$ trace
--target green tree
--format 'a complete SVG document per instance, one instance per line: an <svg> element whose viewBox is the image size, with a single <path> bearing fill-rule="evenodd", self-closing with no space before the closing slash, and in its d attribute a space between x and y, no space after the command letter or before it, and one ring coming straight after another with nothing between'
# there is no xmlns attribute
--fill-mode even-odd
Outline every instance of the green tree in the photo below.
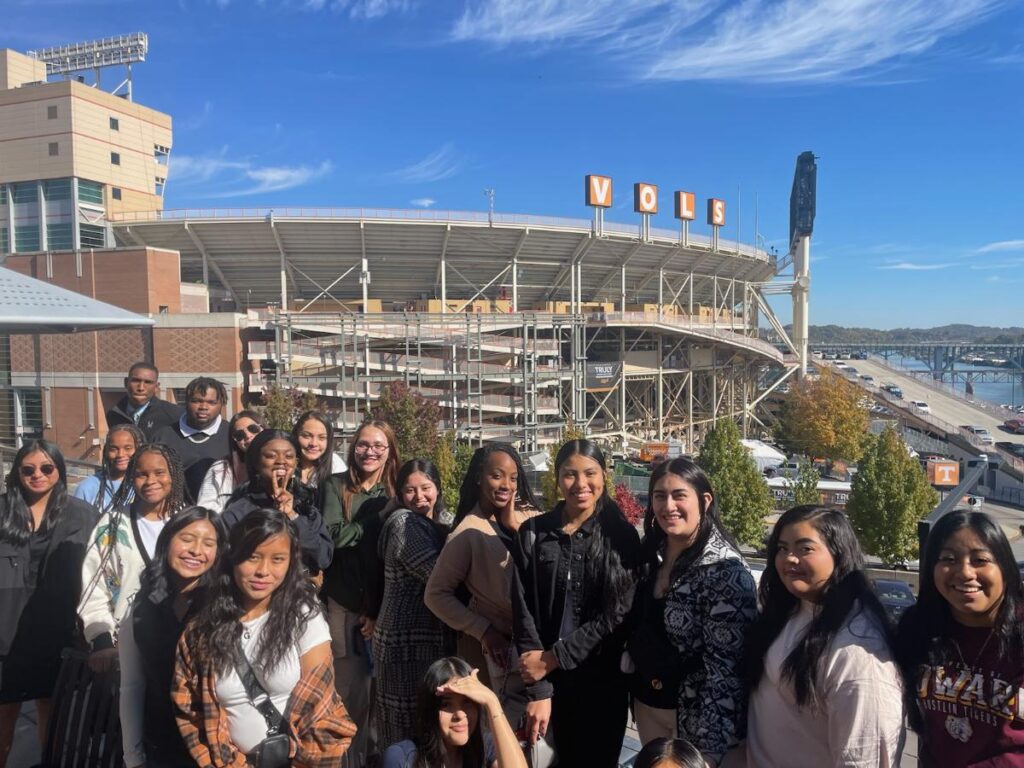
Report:
<svg viewBox="0 0 1024 768"><path fill-rule="evenodd" d="M268 428L290 431L299 415L310 410L319 410L330 416L334 416L313 391L296 388L286 388L276 384L266 391L264 395L263 415Z"/></svg>
<svg viewBox="0 0 1024 768"><path fill-rule="evenodd" d="M869 413L860 402L864 396L859 388L828 369L823 369L819 378L797 382L792 386L782 409L780 438L791 450L805 455L836 460L856 461L864 450L864 436L868 433Z"/></svg>
<svg viewBox="0 0 1024 768"><path fill-rule="evenodd" d="M441 408L433 401L410 389L403 381L393 381L381 387L379 400L370 413L372 418L385 421L391 426L395 433L400 455L403 461L418 457L432 457L439 439L439 425L442 414Z"/></svg>
<svg viewBox="0 0 1024 768"><path fill-rule="evenodd" d="M821 504L821 497L818 488L818 483L820 479L820 474L809 460L803 459L799 461L798 475L793 482L792 488L794 506L812 504Z"/></svg>
<svg viewBox="0 0 1024 768"><path fill-rule="evenodd" d="M438 440L433 453L433 461L438 470L441 481L441 490L447 508L453 515L458 506L462 481L467 471L475 448L470 443L457 441L453 430L448 430Z"/></svg>
<svg viewBox="0 0 1024 768"><path fill-rule="evenodd" d="M911 457L905 445L894 429L888 428L876 438L871 438L852 481L851 492L846 511L865 551L890 564L913 559L918 553L917 524L939 501L939 496L929 484L925 473L917 460Z"/></svg>
<svg viewBox="0 0 1024 768"><path fill-rule="evenodd" d="M585 438L584 432L576 427L573 423L569 421L564 429L562 441L553 443L549 446L548 468L541 480L541 490L546 511L552 509L562 497L558 485L555 461L558 451L567 442ZM605 481L610 483L610 479Z"/></svg>
<svg viewBox="0 0 1024 768"><path fill-rule="evenodd" d="M739 430L735 422L730 419L721 419L705 438L697 462L709 477L715 493L718 512L724 526L740 542L756 545L762 543L765 531L765 519L773 507L773 497L761 472L742 444Z"/></svg>

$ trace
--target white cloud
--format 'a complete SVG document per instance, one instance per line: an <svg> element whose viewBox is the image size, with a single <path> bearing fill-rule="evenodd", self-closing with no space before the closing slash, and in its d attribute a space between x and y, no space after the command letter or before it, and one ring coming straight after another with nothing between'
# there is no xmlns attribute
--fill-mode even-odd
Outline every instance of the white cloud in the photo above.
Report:
<svg viewBox="0 0 1024 768"><path fill-rule="evenodd" d="M504 45L561 42L594 45L629 62L637 78L660 80L735 80L769 82L821 82L861 77L931 49L944 37L952 36L1010 4L1009 0L744 0L728 4L722 0L475 0L453 24L452 39Z"/></svg>
<svg viewBox="0 0 1024 768"><path fill-rule="evenodd" d="M247 159L231 159L226 156L226 148L217 156L172 156L169 179L172 184L179 183L192 188L201 185L212 187L206 197L232 197L274 192L299 187L329 174L333 169L332 162L325 160L316 165L278 166L264 166Z"/></svg>
<svg viewBox="0 0 1024 768"><path fill-rule="evenodd" d="M415 5L414 0L335 0L331 5L331 9L336 12L347 12L353 19L375 19L394 13L404 13L410 11ZM324 6L324 0L309 0L310 4L317 3L318 9Z"/></svg>
<svg viewBox="0 0 1024 768"><path fill-rule="evenodd" d="M210 100L204 100L202 111L197 115L179 120L175 121L174 128L177 130L196 130L204 125L214 110L214 103Z"/></svg>
<svg viewBox="0 0 1024 768"><path fill-rule="evenodd" d="M429 208L435 205L437 201L434 199L427 197L417 198L410 201L410 204L416 207Z"/></svg>
<svg viewBox="0 0 1024 768"><path fill-rule="evenodd" d="M457 174L461 169L462 163L457 154L453 143L449 142L419 161L400 169L384 174L384 178L392 182L401 183L428 183L449 178Z"/></svg>
<svg viewBox="0 0 1024 768"><path fill-rule="evenodd" d="M987 244L977 249L977 253L1009 252L1024 251L1024 239L1017 239L1013 240L999 241Z"/></svg>
<svg viewBox="0 0 1024 768"><path fill-rule="evenodd" d="M924 271L929 271L945 269L956 265L949 263L927 264L908 262L904 261L895 263L878 266L877 269L882 270Z"/></svg>

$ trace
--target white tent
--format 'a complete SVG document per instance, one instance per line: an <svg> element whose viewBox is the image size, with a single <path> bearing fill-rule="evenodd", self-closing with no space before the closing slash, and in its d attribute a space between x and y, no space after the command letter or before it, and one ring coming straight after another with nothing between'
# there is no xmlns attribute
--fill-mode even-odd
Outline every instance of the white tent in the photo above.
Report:
<svg viewBox="0 0 1024 768"><path fill-rule="evenodd" d="M759 440L749 439L745 439L741 441L744 446L757 463L758 469L762 472L769 468L774 468L779 466L787 461L786 455L773 447Z"/></svg>

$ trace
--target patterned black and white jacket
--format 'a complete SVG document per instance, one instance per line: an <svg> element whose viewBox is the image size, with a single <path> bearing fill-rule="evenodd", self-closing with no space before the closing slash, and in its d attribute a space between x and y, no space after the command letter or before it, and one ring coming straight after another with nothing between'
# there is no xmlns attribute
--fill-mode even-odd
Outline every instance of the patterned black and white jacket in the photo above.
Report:
<svg viewBox="0 0 1024 768"><path fill-rule="evenodd" d="M680 737L688 739L706 755L720 761L726 751L740 742L745 736L748 691L741 678L740 668L747 628L755 619L757 607L755 584L748 566L740 554L717 530L713 530L702 555L681 574L675 575L666 596L664 617L667 636L680 654L682 666L686 671L679 689L677 720Z"/></svg>

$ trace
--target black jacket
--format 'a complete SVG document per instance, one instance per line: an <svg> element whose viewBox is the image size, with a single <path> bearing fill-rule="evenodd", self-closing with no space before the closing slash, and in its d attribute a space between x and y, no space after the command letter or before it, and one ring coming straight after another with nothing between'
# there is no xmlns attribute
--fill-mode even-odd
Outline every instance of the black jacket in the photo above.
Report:
<svg viewBox="0 0 1024 768"><path fill-rule="evenodd" d="M182 407L153 397L137 424L148 441L152 442L154 434L163 427L172 426L177 423L183 411ZM126 395L113 407L107 411L106 416L108 428L118 424L136 424L129 412L129 401Z"/></svg>
<svg viewBox="0 0 1024 768"><path fill-rule="evenodd" d="M14 645L22 646L44 644L56 653L53 663L58 664L60 649L73 643L77 627L77 606L81 592L82 566L89 537L99 517L97 510L86 502L69 496L62 512L54 525L36 583L30 583L30 547L28 543L18 546L0 538L0 656L8 654ZM0 497L0 519L7 514L7 495Z"/></svg>
<svg viewBox="0 0 1024 768"><path fill-rule="evenodd" d="M210 467L214 462L228 457L230 453L230 442L228 421L222 418L217 432L211 436L203 436L201 441L186 436L181 432L178 419L172 424L159 429L151 437L151 441L162 443L173 449L181 460L185 476L185 480L190 500L196 499L204 479Z"/></svg>
<svg viewBox="0 0 1024 768"><path fill-rule="evenodd" d="M312 572L325 570L331 563L334 552L334 544L320 512L315 503L315 497L309 488L293 481L291 491L294 495L293 508L298 515L293 521L299 533L299 540L305 565ZM251 483L247 483L236 492L223 510L221 518L229 530L252 511L265 508L274 509L274 503L270 496L261 488Z"/></svg>
<svg viewBox="0 0 1024 768"><path fill-rule="evenodd" d="M584 664L599 663L617 668L624 642L624 633L620 628L632 602L632 585L640 560L640 541L638 533L622 516L616 506L608 535L613 550L618 554L630 584L626 594L619 596L616 609L608 610L607 606L614 598L604 592L603 574L596 573L599 563L588 564L591 538L600 533L597 513L570 536L562 532L562 502L551 511L524 523L513 541L512 554L516 567L513 572L512 598L514 638L519 651L552 650L563 670L573 670ZM567 590L570 586L575 594L574 630L565 637L560 637ZM551 684L545 680L528 688L529 697L534 700L552 696Z"/></svg>

